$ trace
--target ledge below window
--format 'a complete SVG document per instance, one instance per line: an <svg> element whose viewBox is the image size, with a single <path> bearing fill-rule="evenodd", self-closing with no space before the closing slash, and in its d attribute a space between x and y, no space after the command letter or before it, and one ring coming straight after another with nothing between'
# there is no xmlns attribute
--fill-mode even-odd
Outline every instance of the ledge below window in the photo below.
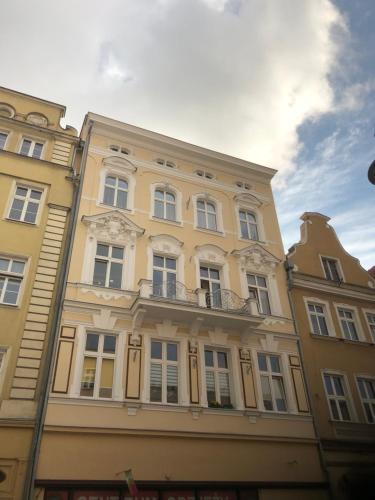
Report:
<svg viewBox="0 0 375 500"><path fill-rule="evenodd" d="M164 223L179 227L182 227L183 225L182 221L172 220L167 219L158 217L153 215L151 218L153 221L158 222Z"/></svg>

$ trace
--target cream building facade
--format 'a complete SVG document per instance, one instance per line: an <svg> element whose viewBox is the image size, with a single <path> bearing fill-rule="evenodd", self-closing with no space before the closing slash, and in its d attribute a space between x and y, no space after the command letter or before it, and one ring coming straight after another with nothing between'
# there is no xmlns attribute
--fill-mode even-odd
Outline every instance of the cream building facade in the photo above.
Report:
<svg viewBox="0 0 375 500"><path fill-rule="evenodd" d="M131 468L141 497L258 499L327 498L326 479L320 464L317 441L307 400L299 352L288 300L282 244L270 184L273 170L90 113L86 117L81 135L85 143L81 193L53 376L36 479L36 497L52 500L129 497L122 472Z"/></svg>
<svg viewBox="0 0 375 500"><path fill-rule="evenodd" d="M306 213L302 215L301 241L290 249L287 257L289 281L297 326L302 344L304 368L310 390L313 412L321 441L325 465L328 471L334 497L341 500L350 500L356 498L369 499L374 498L375 480L375 288L375 280L360 266L359 261L347 253L340 243L332 226L328 224L329 218L318 213Z"/></svg>
<svg viewBox="0 0 375 500"><path fill-rule="evenodd" d="M61 288L61 272L65 243L73 200L72 165L78 138L74 128L59 126L66 110L63 106L0 87L0 326L0 499L24 499L25 478L30 476L33 461L32 448L33 432L44 387L43 383L50 365L46 359L51 333L56 325L58 304L56 300Z"/></svg>

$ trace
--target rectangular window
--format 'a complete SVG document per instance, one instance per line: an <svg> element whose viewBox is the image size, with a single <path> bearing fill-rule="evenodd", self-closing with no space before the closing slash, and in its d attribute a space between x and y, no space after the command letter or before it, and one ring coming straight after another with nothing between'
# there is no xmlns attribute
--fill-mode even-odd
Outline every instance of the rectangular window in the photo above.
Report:
<svg viewBox="0 0 375 500"><path fill-rule="evenodd" d="M121 288L122 284L123 259L124 255L124 248L98 243L97 247L94 270L93 284L96 285L113 288Z"/></svg>
<svg viewBox="0 0 375 500"><path fill-rule="evenodd" d="M162 341L151 341L151 355L150 378L150 402L156 402L177 404L179 395L178 390L178 343Z"/></svg>
<svg viewBox="0 0 375 500"><path fill-rule="evenodd" d="M375 314L371 313L367 313L366 316L371 334L372 337L372 341L375 342Z"/></svg>
<svg viewBox="0 0 375 500"><path fill-rule="evenodd" d="M8 215L9 219L35 224L42 197L42 191L34 188L22 186L16 186L16 190L13 199L11 207Z"/></svg>
<svg viewBox="0 0 375 500"><path fill-rule="evenodd" d="M313 303L309 303L308 306L309 314L314 334L319 335L328 336L329 334L327 326L327 322L325 312L325 306L321 304Z"/></svg>
<svg viewBox="0 0 375 500"><path fill-rule="evenodd" d="M366 419L368 423L375 423L375 379L358 378L357 380L360 394L363 406L365 411Z"/></svg>
<svg viewBox="0 0 375 500"><path fill-rule="evenodd" d="M322 261L325 274L327 280L336 281L340 281L341 279L338 269L338 264L336 260L328 258L322 257Z"/></svg>
<svg viewBox="0 0 375 500"><path fill-rule="evenodd" d="M334 374L324 374L324 383L326 392L331 415L334 420L350 421L351 419L349 408L346 385L343 376Z"/></svg>
<svg viewBox="0 0 375 500"><path fill-rule="evenodd" d="M81 386L80 395L85 397L102 398L112 398L114 374L114 366L115 362L117 337L113 335L91 333L87 333L86 338L83 366L81 381Z"/></svg>
<svg viewBox="0 0 375 500"><path fill-rule="evenodd" d="M27 138L24 138L22 142L20 150L20 154L23 155L39 159L40 158L41 158L43 147L43 143L38 142Z"/></svg>
<svg viewBox="0 0 375 500"><path fill-rule="evenodd" d="M25 268L25 261L19 259L0 256L0 304L17 305Z"/></svg>
<svg viewBox="0 0 375 500"><path fill-rule="evenodd" d="M247 274L247 278L248 288L250 296L256 296L258 303L259 310L261 314L271 315L271 310L268 290L266 278L262 276L250 274Z"/></svg>
<svg viewBox="0 0 375 500"><path fill-rule="evenodd" d="M218 269L201 266L200 269L200 285L202 289L206 290L206 303L207 307L220 308L222 307L221 287L220 272Z"/></svg>
<svg viewBox="0 0 375 500"><path fill-rule="evenodd" d="M247 239L255 240L259 240L257 222L255 214L252 212L243 210L239 210L239 214L241 233L241 237Z"/></svg>
<svg viewBox="0 0 375 500"><path fill-rule="evenodd" d="M164 256L154 255L153 258L153 295L163 297L175 299L176 297L176 287L177 267L177 263L176 259Z"/></svg>
<svg viewBox="0 0 375 500"><path fill-rule="evenodd" d="M0 381L5 367L5 360L7 352L7 348L5 347L0 347Z"/></svg>
<svg viewBox="0 0 375 500"><path fill-rule="evenodd" d="M287 411L286 397L283 378L280 366L280 360L279 356L258 353L258 365L260 373L261 386L264 406L265 410L272 411L278 411L283 412Z"/></svg>
<svg viewBox="0 0 375 500"><path fill-rule="evenodd" d="M3 132L0 132L0 150L3 150L5 146L7 140L8 134Z"/></svg>
<svg viewBox="0 0 375 500"><path fill-rule="evenodd" d="M228 353L224 351L209 348L205 348L205 366L206 388L208 406L213 407L232 407L230 388L230 372L228 362Z"/></svg>
<svg viewBox="0 0 375 500"><path fill-rule="evenodd" d="M355 322L354 315L353 311L346 309L342 308L338 308L338 310L341 326L344 336L347 340L351 340L358 341L359 339Z"/></svg>

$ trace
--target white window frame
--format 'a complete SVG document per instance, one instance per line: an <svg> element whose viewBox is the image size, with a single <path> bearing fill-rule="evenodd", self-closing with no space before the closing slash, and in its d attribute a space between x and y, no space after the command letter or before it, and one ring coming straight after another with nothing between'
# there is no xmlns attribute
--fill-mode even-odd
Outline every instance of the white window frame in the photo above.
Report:
<svg viewBox="0 0 375 500"><path fill-rule="evenodd" d="M375 310L373 309L366 309L362 308L362 312L365 318L366 323L368 328L370 338L370 342L375 343ZM374 318L374 322L370 322L368 316L368 315L372 315ZM373 332L371 327L373 324Z"/></svg>
<svg viewBox="0 0 375 500"><path fill-rule="evenodd" d="M321 371L322 379L323 386L329 412L332 420L336 422L353 422L357 421L357 417L354 406L349 384L348 383L348 379L346 374L342 372L335 370L325 369ZM340 396L333 395L329 395L326 388L324 376L326 375L331 376L337 376L342 378L343 382L343 386L345 395L344 397ZM330 402L330 398L335 400L336 402L341 399L346 401L349 414L350 420L339 419L335 419L332 412ZM339 407L338 403L335 407ZM339 412L341 415L341 410Z"/></svg>
<svg viewBox="0 0 375 500"><path fill-rule="evenodd" d="M134 203L136 182L135 173L136 169L125 155L113 156L108 158L104 158L102 166L100 170L100 181L97 196L97 206L106 208L110 207L114 210L122 211L126 213L134 213ZM120 208L115 206L107 205L103 203L104 198L105 180L107 176L111 176L118 177L126 181L128 185L127 208Z"/></svg>
<svg viewBox="0 0 375 500"><path fill-rule="evenodd" d="M23 293L25 286L26 277L28 268L28 259L24 257L20 257L12 255L6 254L0 254L0 258L6 259L10 261L10 266L12 261L19 261L24 263L23 273L16 273L9 271L4 271L0 270L0 277L5 277L6 283L10 279L20 280L20 286L19 291L17 297L17 301L15 304L7 303L3 302L3 297L5 293L6 287L5 285L0 294L0 303L2 306L17 307L19 306L22 300Z"/></svg>
<svg viewBox="0 0 375 500"><path fill-rule="evenodd" d="M22 136L19 144L18 153L23 156L41 160L44 159L44 155L45 151L46 141L38 138L33 138L29 136ZM24 140L30 141L31 143L30 148L28 154L21 154L22 147ZM42 148L41 153L39 157L34 157L33 154L35 147L37 143L42 145Z"/></svg>
<svg viewBox="0 0 375 500"><path fill-rule="evenodd" d="M283 414L290 413L293 405L291 404L289 390L289 381L284 368L284 357L282 352L276 352L256 351L254 354L254 358L257 363L253 365L256 367L255 372L258 379L259 401L259 406L266 412ZM276 406L276 401L272 379L273 375L281 378L284 391L286 410L278 410ZM268 358L271 356L277 357L279 360L280 372L273 372L268 370L264 371L259 368L258 354L266 356L267 368L271 366ZM267 376L270 384L273 409L268 411L265 407L263 399L263 392L261 382L261 376Z"/></svg>
<svg viewBox="0 0 375 500"><path fill-rule="evenodd" d="M217 199L210 195L206 193L200 193L192 196L192 200L194 213L194 229L197 230L214 234L222 236L225 236L225 233L223 224L222 207L222 203ZM210 203L215 206L216 214L216 229L210 229L206 227L200 227L198 224L198 210L197 201L205 201L206 203Z"/></svg>
<svg viewBox="0 0 375 500"><path fill-rule="evenodd" d="M164 223L175 225L183 226L182 215L182 195L181 191L174 186L168 183L162 183L158 182L150 185L150 220L154 220L159 222ZM171 192L175 197L175 211L176 219L174 220L164 218L156 217L154 207L155 196L155 192L158 190Z"/></svg>
<svg viewBox="0 0 375 500"><path fill-rule="evenodd" d="M151 242L147 247L147 279L153 282L153 256L158 255L167 258L175 259L177 265L176 270L177 272L176 281L185 285L185 258L182 250L183 242L170 235L163 234L150 237Z"/></svg>
<svg viewBox="0 0 375 500"><path fill-rule="evenodd" d="M91 283L95 286L106 288L109 290L113 290L124 289L125 277L126 250L124 246L120 244L97 241L96 250L93 268L92 279ZM98 285L94 284L95 264L96 259L108 262L107 263L106 276L106 280L105 285ZM114 287L109 287L110 269L112 263L121 263L122 267L121 280L121 284L120 288ZM103 256L97 254L97 246L100 245L107 246L110 248L109 252L111 255L107 257ZM112 247L121 248L123 251L123 259L112 257Z"/></svg>
<svg viewBox="0 0 375 500"><path fill-rule="evenodd" d="M168 159L157 157L154 161L158 166L165 167L172 169L176 169L177 167L176 163Z"/></svg>
<svg viewBox="0 0 375 500"><path fill-rule="evenodd" d="M238 222L239 230L239 239L246 241L255 241L259 242L261 240L260 235L260 230L257 213L254 209L244 208L239 207L237 211ZM246 223L249 234L250 236L249 227L249 226L254 225L256 226L257 239L254 239L250 237L248 238L242 235L240 212L245 212L246 216ZM255 219L255 223L249 222L247 217L247 213L248 214L252 215Z"/></svg>
<svg viewBox="0 0 375 500"><path fill-rule="evenodd" d="M39 225L40 220L44 205L46 193L46 189L38 185L28 184L14 181L11 189L6 211L5 218L10 221L17 222L30 225L31 226L35 226ZM23 220L26 210L27 203L30 201L30 192L33 190L41 192L41 196L39 200L33 200L33 202L38 204L38 209L34 223ZM18 187L23 188L28 190L26 197L22 198L25 202L23 206L22 213L23 218L19 219L15 219L10 217L10 213L12 208L13 202L16 197L22 199L16 193Z"/></svg>
<svg viewBox="0 0 375 500"><path fill-rule="evenodd" d="M150 344L149 353L148 382L148 401L152 404L159 404L176 406L181 404L181 389L180 362L181 354L180 343L174 339L163 339L155 337L151 337L149 341ZM162 401L151 401L151 364L160 364L162 367L162 385L161 389ZM177 367L177 391L178 395L177 402L167 402L167 370L168 364ZM152 342L158 342L162 344L162 358L161 360L151 357L151 350ZM177 361L167 360L167 344L175 344L177 347Z"/></svg>
<svg viewBox="0 0 375 500"><path fill-rule="evenodd" d="M328 330L328 337L336 337L336 332L331 314L331 310L329 302L322 300L318 297L308 297L304 296L303 299L305 304L306 314L309 322L310 330L310 334L318 336L323 338L327 336L322 335L318 335L314 333L313 326L310 315L310 312L307 305L311 304L323 306L326 323Z"/></svg>
<svg viewBox="0 0 375 500"><path fill-rule="evenodd" d="M360 374L356 374L355 377L358 393L359 397L361 401L362 408L366 422L366 423L370 424L375 425L375 398L371 399L372 398L363 398L362 393L361 395L359 380L363 380L370 381L375 385L375 377L372 375ZM368 419L367 414L365 408L365 403L369 404L370 406L370 411L372 415L373 420L371 423ZM374 405L374 408L371 406Z"/></svg>
<svg viewBox="0 0 375 500"><path fill-rule="evenodd" d="M272 304L271 300L270 293L269 281L267 275L263 275L255 272L246 272L246 279L248 286L248 297L250 297L249 289L251 288L256 290L256 295L258 306L259 313L264 315L271 316L273 315ZM261 306L260 294L260 290L268 292L267 293L268 302L270 310L270 313L263 312ZM266 287L263 287L257 284L257 278L263 278L266 282ZM254 285L248 283L248 275L255 276L256 284Z"/></svg>
<svg viewBox="0 0 375 500"><path fill-rule="evenodd" d="M366 342L366 338L365 338L360 319L359 318L358 311L357 307L348 304L334 303L334 306L336 311L336 315L339 325L341 334L341 338L346 341L357 342ZM344 309L349 311L352 313L353 319L358 337L358 340L348 339L345 336L341 320L342 319L339 314L339 309Z"/></svg>
<svg viewBox="0 0 375 500"><path fill-rule="evenodd" d="M214 180L216 179L216 175L209 171L201 169L199 169L194 172L198 177L209 180Z"/></svg>
<svg viewBox="0 0 375 500"><path fill-rule="evenodd" d="M104 177L103 195L101 203L106 206L114 209L121 210L128 210L129 188L129 184L127 176L122 176L109 173ZM126 207L119 207L116 205L112 205L105 203L104 199L106 187L110 189L114 190L115 194L114 197L117 202L118 192L126 192ZM115 187L106 183L108 177L112 177L116 179ZM127 183L127 188L125 189L119 187L119 179Z"/></svg>
<svg viewBox="0 0 375 500"><path fill-rule="evenodd" d="M226 354L228 368L220 368L215 365L215 357L217 361L217 353L214 357L214 367L208 367L209 371L214 371L215 391L216 397L219 396L216 400L218 403L222 404L220 399L220 386L218 378L220 372L226 373L228 374L230 403L233 407L233 409L236 408L236 395L234 389L234 374L232 362L232 350L227 347L216 346L203 343L201 347L202 375L203 380L202 389L204 395L203 400L204 407L212 408L216 407L210 407L207 397L206 371L207 369L205 361L205 350L215 351L215 353L222 352Z"/></svg>
<svg viewBox="0 0 375 500"><path fill-rule="evenodd" d="M7 149L7 145L10 135L10 131L2 129L0 129L0 134L6 135L6 138L4 143L3 148L0 148L0 151L6 151Z"/></svg>
<svg viewBox="0 0 375 500"><path fill-rule="evenodd" d="M334 283L338 283L338 281L327 278L323 262L323 259L327 259L330 260L335 261L336 265L336 267L340 280L340 281L345 282L345 279L343 271L340 260L336 257L329 256L327 255L323 255L319 254L320 261L323 273L324 278L328 281Z"/></svg>
<svg viewBox="0 0 375 500"><path fill-rule="evenodd" d="M0 345L0 401L1 399L1 392L3 384L3 383L5 379L9 356L10 354L10 347L8 346Z"/></svg>

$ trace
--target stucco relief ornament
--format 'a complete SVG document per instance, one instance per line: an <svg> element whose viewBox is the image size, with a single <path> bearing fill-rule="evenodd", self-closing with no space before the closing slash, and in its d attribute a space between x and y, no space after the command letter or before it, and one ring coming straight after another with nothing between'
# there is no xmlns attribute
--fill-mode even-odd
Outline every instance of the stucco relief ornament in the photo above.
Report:
<svg viewBox="0 0 375 500"><path fill-rule="evenodd" d="M82 222L88 226L90 236L104 241L135 245L136 237L143 234L144 230L135 224L123 214L115 210L112 211L91 216L82 216Z"/></svg>
<svg viewBox="0 0 375 500"><path fill-rule="evenodd" d="M241 250L236 250L232 252L233 255L239 258L242 272L248 269L252 269L261 271L270 274L281 261L276 257L272 254L266 250L259 244L255 244L245 248Z"/></svg>

